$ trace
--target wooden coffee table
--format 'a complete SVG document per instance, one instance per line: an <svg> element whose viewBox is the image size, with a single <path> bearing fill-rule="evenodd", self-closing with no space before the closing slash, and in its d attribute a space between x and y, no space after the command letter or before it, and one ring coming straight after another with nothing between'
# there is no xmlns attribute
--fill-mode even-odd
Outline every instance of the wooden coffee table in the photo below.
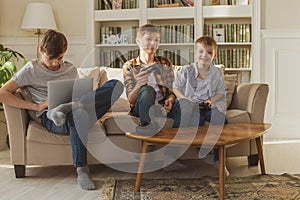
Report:
<svg viewBox="0 0 300 200"><path fill-rule="evenodd" d="M126 133L127 137L143 141L142 142L142 148L136 180L135 191L139 191L144 165L146 155L149 142L152 143L169 144L172 140L172 144L179 144L201 146L205 145L209 146L213 145L214 147L219 149L219 199L224 199L225 185L224 186L225 175L224 177L225 161L226 157L225 152L226 146L232 145L246 140L255 139L256 141L257 148L260 162L261 174L266 174L265 169L262 146L262 141L261 136L267 132L271 126L271 124L265 123L252 124L244 123L237 124L229 124L222 126L221 135L218 138L218 134L213 134L213 131L216 130L216 132L220 130L220 126L210 126L210 128L208 126L195 127L179 128L164 129L160 131L157 135L151 137L143 136L139 135L135 133ZM210 130L210 134L203 142L209 128Z"/></svg>

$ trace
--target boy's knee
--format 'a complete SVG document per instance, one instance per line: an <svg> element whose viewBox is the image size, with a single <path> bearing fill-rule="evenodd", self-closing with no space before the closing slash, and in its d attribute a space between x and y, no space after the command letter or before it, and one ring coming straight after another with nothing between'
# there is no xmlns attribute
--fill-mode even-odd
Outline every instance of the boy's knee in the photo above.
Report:
<svg viewBox="0 0 300 200"><path fill-rule="evenodd" d="M156 97L156 92L152 86L146 85L144 86L142 86L139 92L139 95L143 95L141 96L149 98L153 97Z"/></svg>

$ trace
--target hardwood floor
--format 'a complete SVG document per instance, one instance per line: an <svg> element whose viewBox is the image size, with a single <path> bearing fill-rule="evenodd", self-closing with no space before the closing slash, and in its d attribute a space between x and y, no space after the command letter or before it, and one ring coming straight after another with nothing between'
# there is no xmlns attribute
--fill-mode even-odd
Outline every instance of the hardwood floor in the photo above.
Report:
<svg viewBox="0 0 300 200"><path fill-rule="evenodd" d="M106 178L113 177L119 179L135 179L136 174L126 173L118 171L102 165L94 165L90 166L91 175L96 184L98 189L94 191L85 191L78 189L76 179L76 174L73 166L35 166L26 168L26 178L18 179L14 178L14 167L10 165L9 150L0 151L0 200L13 200L17 199L28 200L57 200L61 199L66 200L89 200L100 199L100 190ZM287 173L300 174L300 161L299 157L300 144L300 140L286 140L282 141L276 140L269 140L264 142L264 151L266 170L268 174L278 174ZM213 176L217 177L217 171L216 169L200 160L183 160L182 163L186 164L187 168L181 171L171 172L165 172L162 170L143 174L143 178L179 178L190 177ZM260 173L259 167L248 167L246 157L227 158L227 167L231 173L230 176L246 176Z"/></svg>

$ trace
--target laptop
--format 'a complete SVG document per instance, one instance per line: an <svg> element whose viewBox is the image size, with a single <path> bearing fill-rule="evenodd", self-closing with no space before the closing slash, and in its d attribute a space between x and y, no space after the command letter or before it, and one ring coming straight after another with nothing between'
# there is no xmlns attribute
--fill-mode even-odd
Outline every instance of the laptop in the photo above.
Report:
<svg viewBox="0 0 300 200"><path fill-rule="evenodd" d="M77 79L69 79L59 80L49 81L47 82L48 92L48 109L52 109L56 107L61 104L71 102L73 98L78 98L87 93L93 90L93 78L81 78Z"/></svg>

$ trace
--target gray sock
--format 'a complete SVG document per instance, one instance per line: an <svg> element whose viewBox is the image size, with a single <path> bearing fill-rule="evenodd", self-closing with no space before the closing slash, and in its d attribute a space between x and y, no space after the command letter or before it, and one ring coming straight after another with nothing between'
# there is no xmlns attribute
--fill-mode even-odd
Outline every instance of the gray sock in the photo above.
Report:
<svg viewBox="0 0 300 200"><path fill-rule="evenodd" d="M81 103L78 101L73 101L75 102L71 102L63 104L62 104L50 110L48 110L47 115L48 118L54 122L56 126L61 126L65 124L66 118L66 114L73 110L71 109L76 109L80 107L81 107Z"/></svg>
<svg viewBox="0 0 300 200"><path fill-rule="evenodd" d="M94 183L89 175L89 170L87 166L82 166L84 167L77 167L76 170L78 175L77 179L79 188L85 190L92 190L96 189L96 187Z"/></svg>

